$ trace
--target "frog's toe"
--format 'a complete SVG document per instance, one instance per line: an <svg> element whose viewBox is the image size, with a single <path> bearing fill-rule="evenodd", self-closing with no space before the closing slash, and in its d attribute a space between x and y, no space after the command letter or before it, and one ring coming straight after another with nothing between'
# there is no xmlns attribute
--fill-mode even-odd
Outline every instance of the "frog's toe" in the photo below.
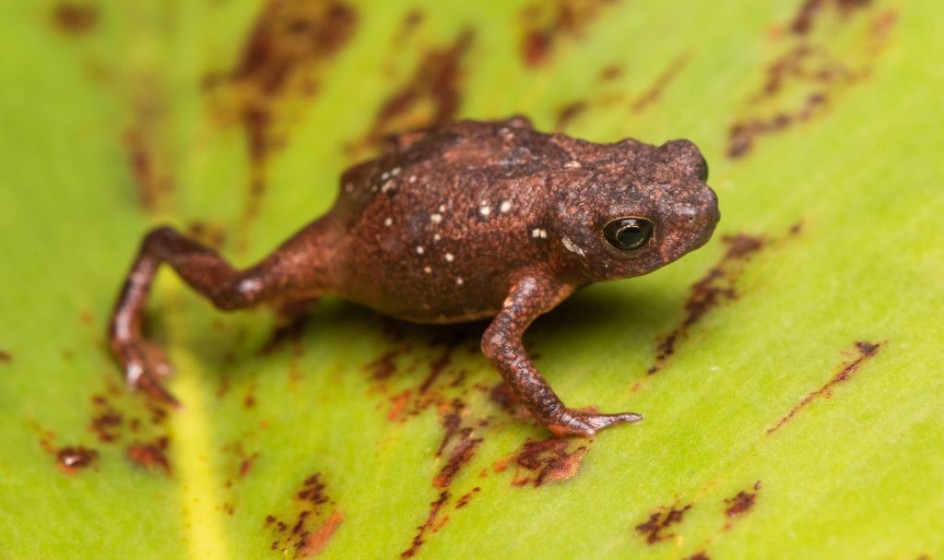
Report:
<svg viewBox="0 0 944 560"><path fill-rule="evenodd" d="M637 423L643 419L642 415L630 412L611 414L600 414L584 411L567 409L555 422L548 424L548 429L557 436L576 435L591 437L598 431L613 425Z"/></svg>
<svg viewBox="0 0 944 560"><path fill-rule="evenodd" d="M146 365L146 369L150 370L154 374L159 377L164 377L168 376L172 373L173 369L168 360L165 351L159 346L147 341L143 341L139 343Z"/></svg>
<svg viewBox="0 0 944 560"><path fill-rule="evenodd" d="M126 381L130 387L142 390L156 400L175 407L179 406L179 401L160 383L159 378L170 374L172 370L164 352L159 346L145 341L139 341L138 343L124 345L118 353L124 366Z"/></svg>

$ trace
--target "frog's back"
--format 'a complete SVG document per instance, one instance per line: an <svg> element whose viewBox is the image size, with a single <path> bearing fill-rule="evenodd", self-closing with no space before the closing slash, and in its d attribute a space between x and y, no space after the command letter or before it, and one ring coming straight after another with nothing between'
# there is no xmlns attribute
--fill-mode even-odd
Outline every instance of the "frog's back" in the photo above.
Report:
<svg viewBox="0 0 944 560"><path fill-rule="evenodd" d="M410 135L389 153L345 172L338 201L332 213L346 233L337 253L343 261L343 296L387 313L409 319L447 322L487 316L495 312L508 291L505 277L525 264L539 260L547 239L541 237L541 207L549 201L544 171L550 166L564 166L572 157L552 140L552 136L533 131L523 118L494 123L460 122L420 136Z"/></svg>
<svg viewBox="0 0 944 560"><path fill-rule="evenodd" d="M495 122L462 121L427 132L408 133L392 138L387 153L349 169L342 177L338 205L356 212L395 190L401 193L438 191L454 188L454 182L459 176L477 172L504 178L536 175L542 169L557 162L563 163L570 159L566 151L552 141L552 135L534 131L525 119L517 117L505 121ZM466 187L475 187L473 183L466 183Z"/></svg>

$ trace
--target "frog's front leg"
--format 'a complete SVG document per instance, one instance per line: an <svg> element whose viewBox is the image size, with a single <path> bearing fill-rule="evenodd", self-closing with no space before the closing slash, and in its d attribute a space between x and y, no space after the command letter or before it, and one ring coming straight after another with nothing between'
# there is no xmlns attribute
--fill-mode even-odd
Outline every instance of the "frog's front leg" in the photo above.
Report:
<svg viewBox="0 0 944 560"><path fill-rule="evenodd" d="M485 332L482 341L482 350L498 369L534 418L540 422L556 435L576 434L590 436L599 430L615 424L634 423L641 420L642 416L635 413L599 414L567 408L531 362L522 343L522 335L535 318L553 308L573 292L574 287L547 279L539 274L523 276L513 287L502 308Z"/></svg>
<svg viewBox="0 0 944 560"><path fill-rule="evenodd" d="M178 404L158 379L171 371L161 348L145 339L142 333L142 318L153 279L161 263L168 263L187 284L223 311L248 307L265 301L301 299L319 295L324 274L326 244L319 243L321 226L316 222L291 239L262 262L243 271L236 270L211 249L169 227L155 228L145 237L137 257L126 279L111 316L108 333L111 350L123 368L128 384L141 389L158 399L171 404ZM297 266L302 258L307 266Z"/></svg>

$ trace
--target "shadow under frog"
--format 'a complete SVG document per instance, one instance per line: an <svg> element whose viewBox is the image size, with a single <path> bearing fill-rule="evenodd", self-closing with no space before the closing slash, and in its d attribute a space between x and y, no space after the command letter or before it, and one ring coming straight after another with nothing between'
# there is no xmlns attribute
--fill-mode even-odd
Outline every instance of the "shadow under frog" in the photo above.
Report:
<svg viewBox="0 0 944 560"><path fill-rule="evenodd" d="M674 140L657 147L630 139L611 144L597 144L562 135L537 132L522 116L495 122L464 121L426 131L395 136L384 154L344 171L338 200L328 213L302 229L256 265L237 271L211 249L167 226L148 232L118 298L109 326L109 342L129 384L171 404L176 402L159 380L171 370L162 350L142 336L142 317L153 278L160 264L168 263L188 285L225 311L267 303L282 306L327 295L339 297L397 318L420 323L457 323L489 319L480 347L533 417L556 435L577 434L589 436L610 425L638 422L642 416L631 412L604 414L567 408L530 361L521 337L530 324L583 286L600 281L638 276L652 271L705 244L719 220L716 195L706 184L708 167L698 149L688 140Z"/></svg>

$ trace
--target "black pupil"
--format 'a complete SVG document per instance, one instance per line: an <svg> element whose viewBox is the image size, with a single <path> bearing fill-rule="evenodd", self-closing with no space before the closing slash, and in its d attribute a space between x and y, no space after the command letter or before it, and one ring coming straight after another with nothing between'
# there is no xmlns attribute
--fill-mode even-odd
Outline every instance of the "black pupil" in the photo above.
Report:
<svg viewBox="0 0 944 560"><path fill-rule="evenodd" d="M604 235L608 242L616 248L625 251L634 250L643 246L650 239L652 232L652 223L647 220L640 218L620 218L607 224L604 229Z"/></svg>

